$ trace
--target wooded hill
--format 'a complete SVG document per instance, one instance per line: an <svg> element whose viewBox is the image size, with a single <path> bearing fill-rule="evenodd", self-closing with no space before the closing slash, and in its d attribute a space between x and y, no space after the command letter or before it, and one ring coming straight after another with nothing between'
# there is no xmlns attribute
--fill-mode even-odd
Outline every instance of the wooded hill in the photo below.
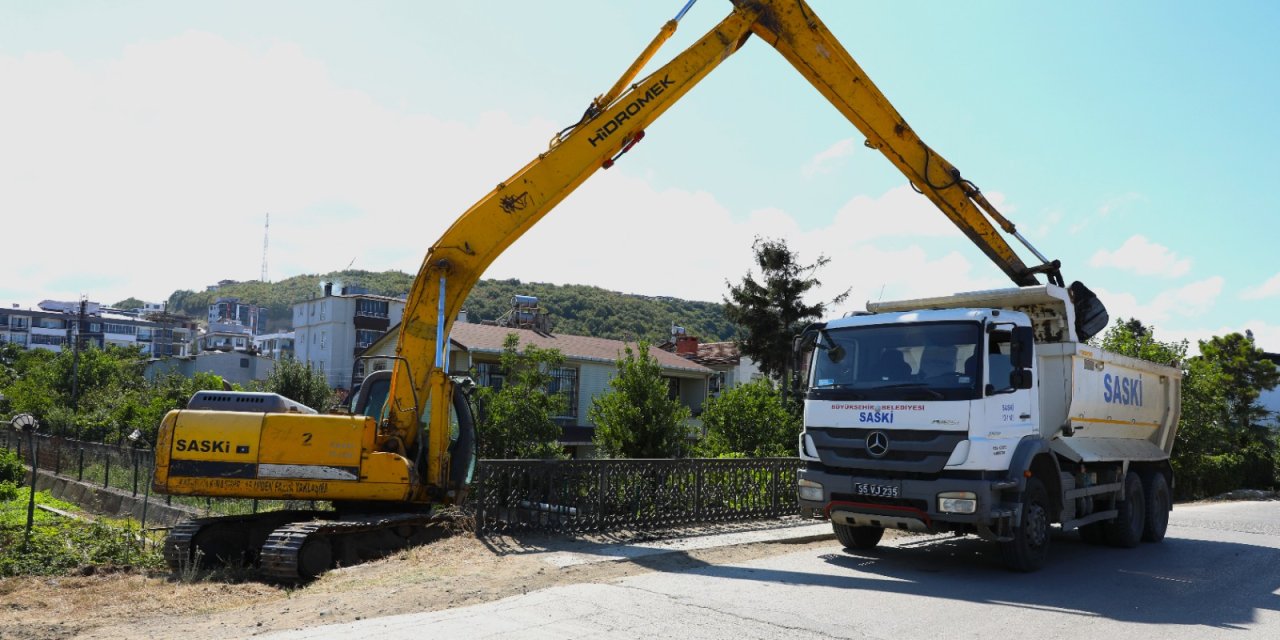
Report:
<svg viewBox="0 0 1280 640"><path fill-rule="evenodd" d="M671 324L679 325L705 342L728 340L735 336L735 326L724 317L721 304L666 297L652 297L614 292L593 286L522 282L515 279L501 280L480 280L463 306L471 322L495 321L508 313L513 295L531 295L537 297L543 310L549 314L553 332L625 340L648 339L654 343L669 339ZM372 272L357 269L324 274L295 276L272 284L254 281L223 285L218 291L177 290L168 298L168 310L203 320L211 303L220 297L235 297L247 304L255 304L267 308L266 331L290 329L292 304L321 296L321 281L338 281L371 294L404 297L409 290L414 276L400 271Z"/></svg>

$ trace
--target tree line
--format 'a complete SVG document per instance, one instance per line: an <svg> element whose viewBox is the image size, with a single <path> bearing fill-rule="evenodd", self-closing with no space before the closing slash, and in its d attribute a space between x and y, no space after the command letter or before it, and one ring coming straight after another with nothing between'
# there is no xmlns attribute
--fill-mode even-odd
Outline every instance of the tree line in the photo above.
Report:
<svg viewBox="0 0 1280 640"><path fill-rule="evenodd" d="M138 347L109 346L104 349L91 345L75 354L70 350L56 352L40 349L25 349L10 343L0 344L0 417L29 412L39 420L43 433L89 441L119 443L136 428L148 442L153 442L161 420L168 411L185 407L192 395L201 390L243 390L275 392L322 411L332 408L337 399L322 373L291 359L277 361L269 377L247 389L227 384L216 374L201 372L189 377L173 372L148 378L145 374L146 357Z"/></svg>
<svg viewBox="0 0 1280 640"><path fill-rule="evenodd" d="M645 339L656 343L666 339L673 323L706 341L731 340L737 331L734 322L725 316L721 303L619 293L592 286L525 282L515 279L485 279L476 284L463 305L471 322L490 322L502 319L511 308L510 299L515 295L537 296L544 310L551 315L553 332L630 341ZM322 274L300 275L272 283L255 281L227 284L214 291L179 290L170 295L167 302L169 311L199 318L206 317L209 305L219 298L231 297L265 308L267 330L281 330L292 326L292 304L317 297L321 294L320 283L339 280L348 285L354 285L371 294L396 297L407 295L414 276L400 271L373 272L356 269ZM141 306L142 302L132 298L118 303L120 309Z"/></svg>

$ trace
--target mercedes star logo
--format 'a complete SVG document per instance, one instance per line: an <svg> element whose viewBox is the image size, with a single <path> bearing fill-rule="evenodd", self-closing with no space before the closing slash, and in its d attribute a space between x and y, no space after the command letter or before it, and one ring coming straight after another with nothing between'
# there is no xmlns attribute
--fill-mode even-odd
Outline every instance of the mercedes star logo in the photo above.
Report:
<svg viewBox="0 0 1280 640"><path fill-rule="evenodd" d="M882 431L873 431L866 437L866 450L870 456L878 458L882 457L889 451L889 439L887 434Z"/></svg>

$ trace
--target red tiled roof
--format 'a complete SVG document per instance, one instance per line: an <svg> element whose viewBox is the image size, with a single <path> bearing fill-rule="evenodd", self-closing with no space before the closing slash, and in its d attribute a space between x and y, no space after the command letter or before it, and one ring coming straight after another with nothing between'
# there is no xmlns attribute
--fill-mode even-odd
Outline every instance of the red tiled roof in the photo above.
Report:
<svg viewBox="0 0 1280 640"><path fill-rule="evenodd" d="M695 361L704 364L717 364L738 365L741 357L739 348L734 341L720 342L699 344Z"/></svg>
<svg viewBox="0 0 1280 640"><path fill-rule="evenodd" d="M734 367L740 363L741 357L739 348L734 341L726 342L704 343L698 345L698 351L694 353L677 354L686 359L709 367L729 365ZM657 346L664 351L675 353L677 348L676 342L667 341Z"/></svg>
<svg viewBox="0 0 1280 640"><path fill-rule="evenodd" d="M616 362L626 346L635 344L616 340L571 335L539 333L531 330L461 322L453 324L450 339L454 342L472 352L491 353L501 353L506 335L514 333L518 336L520 345L532 344L541 348L556 348L569 359L605 362ZM679 370L697 374L708 375L712 373L708 368L672 353L660 349L655 345L650 345L650 354L664 369Z"/></svg>

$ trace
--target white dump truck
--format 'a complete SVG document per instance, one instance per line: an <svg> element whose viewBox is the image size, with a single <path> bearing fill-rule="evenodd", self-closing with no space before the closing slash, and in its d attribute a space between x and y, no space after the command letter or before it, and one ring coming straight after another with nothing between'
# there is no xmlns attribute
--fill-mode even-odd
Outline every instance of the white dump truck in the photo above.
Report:
<svg viewBox="0 0 1280 640"><path fill-rule="evenodd" d="M1172 469L1169 461L1179 416L1181 370L1100 350L1077 339L1082 332L1069 291L1053 284L866 305L869 310L811 326L797 340L797 356L806 372L798 493L802 509L828 517L840 542L849 548L874 548L886 528L925 532L972 533L999 543L1008 567L1023 571L1037 570L1046 562L1053 523L1065 531L1077 529L1085 540L1127 547L1164 538L1171 506Z"/></svg>

